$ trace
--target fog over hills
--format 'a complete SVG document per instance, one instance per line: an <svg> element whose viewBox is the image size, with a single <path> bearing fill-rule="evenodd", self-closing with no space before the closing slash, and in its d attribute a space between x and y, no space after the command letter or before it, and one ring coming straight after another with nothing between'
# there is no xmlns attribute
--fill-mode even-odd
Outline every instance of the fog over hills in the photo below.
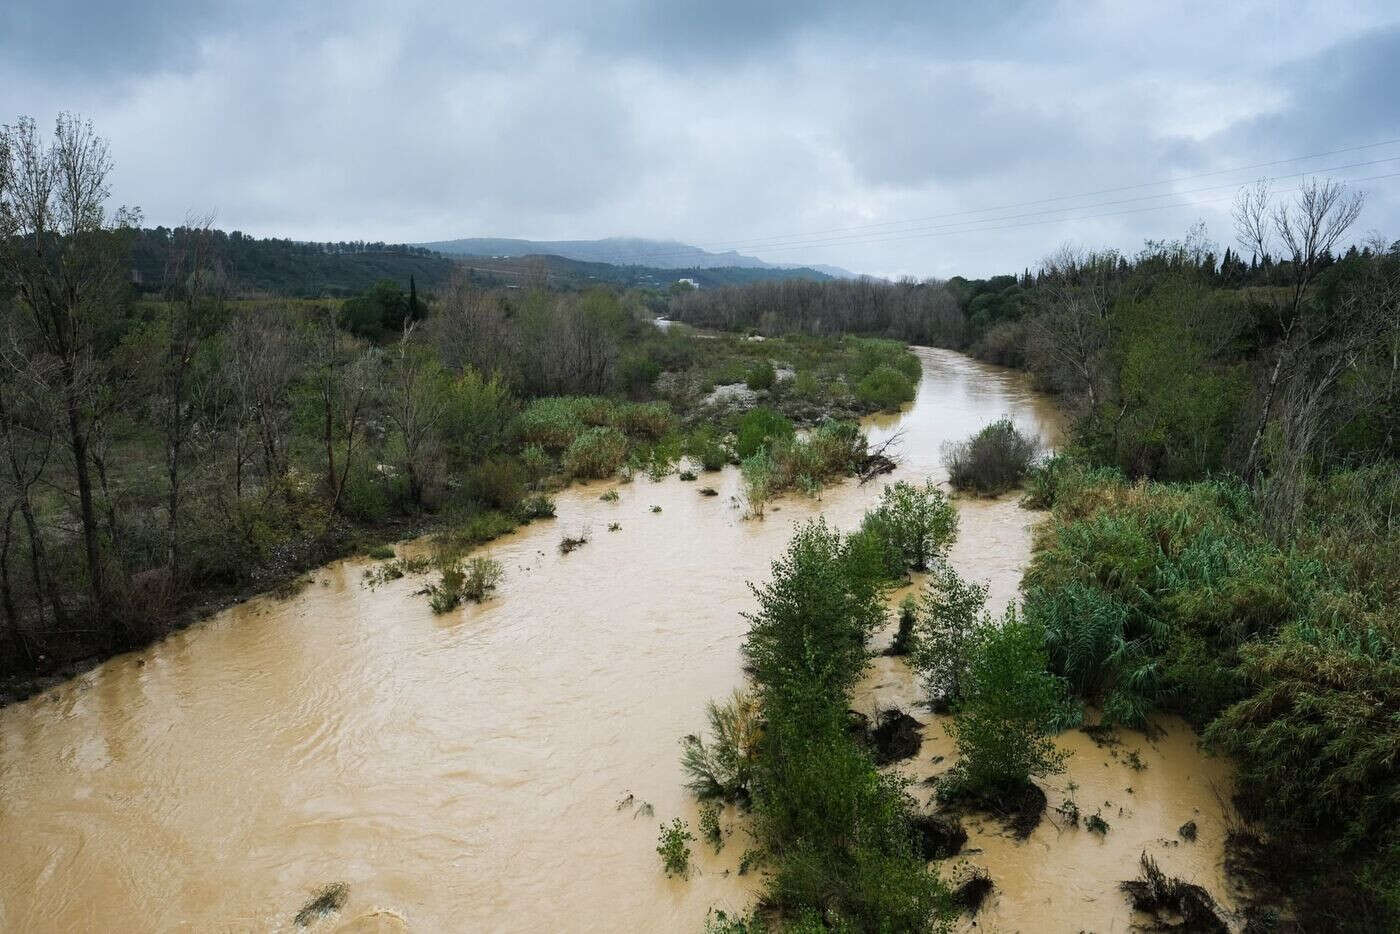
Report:
<svg viewBox="0 0 1400 934"><path fill-rule="evenodd" d="M837 266L793 263L775 264L734 251L712 252L680 241L627 237L616 237L592 240L535 241L523 239L481 237L413 244L446 254L481 256L515 257L540 254L555 255L582 261L672 269L695 268L810 268L838 278L854 278L856 274Z"/></svg>

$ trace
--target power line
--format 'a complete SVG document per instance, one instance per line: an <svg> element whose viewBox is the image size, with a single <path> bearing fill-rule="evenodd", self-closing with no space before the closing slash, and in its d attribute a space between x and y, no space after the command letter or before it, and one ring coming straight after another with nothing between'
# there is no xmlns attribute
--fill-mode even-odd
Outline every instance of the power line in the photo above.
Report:
<svg viewBox="0 0 1400 934"><path fill-rule="evenodd" d="M1203 203L1211 203L1231 200L1232 196L1228 195L1174 204L1154 205L1140 208L1068 218L1058 218L996 226L989 226L921 233L885 232L893 235L860 240L847 241L848 245L885 243L917 239L929 239L944 236L972 234L1024 228L1073 221L1086 220L1171 209L1199 207ZM1350 180L1356 182L1373 181L1400 177L1400 171ZM807 244L776 248L770 252L808 248ZM1279 193L1297 192L1298 188L1290 188ZM986 224L999 219L987 219Z"/></svg>
<svg viewBox="0 0 1400 934"><path fill-rule="evenodd" d="M769 251L794 245L826 245L844 242L861 242L854 238L841 237L813 240L828 234L838 234L850 231L876 231L880 228L893 228L927 221L957 217L970 217L965 223L976 223L980 220L999 220L1007 218L972 218L971 215L1065 201L1101 194L1109 194L1280 165L1349 152L1357 152L1400 143L1400 137L1362 145L1179 177L993 206L905 219L798 233L712 243L710 249L750 244L754 250ZM1092 205L1071 206L1034 213L1041 214L1101 206L1238 186L1243 181L1219 186L1210 186L1186 192L1166 192ZM656 258L689 256L691 251L664 250L613 254L613 260L623 263ZM1398 157L1389 158L1316 169L1274 177L1282 179L1377 164ZM888 230L881 233L905 232L898 230ZM1007 215L1011 217L1034 215Z"/></svg>

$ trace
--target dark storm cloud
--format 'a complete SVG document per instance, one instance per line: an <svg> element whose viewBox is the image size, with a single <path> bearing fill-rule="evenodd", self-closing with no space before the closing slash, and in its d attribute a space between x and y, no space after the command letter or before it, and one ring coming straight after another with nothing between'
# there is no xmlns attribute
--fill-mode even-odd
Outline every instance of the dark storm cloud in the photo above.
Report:
<svg viewBox="0 0 1400 934"><path fill-rule="evenodd" d="M422 240L482 234L559 239L637 234L740 249L777 261L827 262L881 274L983 274L1030 265L1064 240L1134 249L1147 237L1173 236L1203 218L1217 240L1229 241L1228 206L1220 197L1181 194L1147 210L1105 216L1092 197L1062 202L1086 207L1067 216L1015 207L1049 197L1206 172L1400 135L1392 89L1400 84L1400 11L1385 3L1303 5L1286 13L1263 0L1238 4L994 3L599 0L593 3L484 0L461 4L348 0L334 4L13 1L0 8L0 120L27 113L47 125L59 109L86 113L113 145L115 199L141 205L151 223L178 223L188 209L217 209L221 226L296 238ZM1400 231L1393 183L1375 190L1363 225ZM1012 220L979 232L931 230L910 220L951 215ZM1167 185L1142 192L1167 195L1191 186ZM1250 174L1216 176L1228 189Z"/></svg>

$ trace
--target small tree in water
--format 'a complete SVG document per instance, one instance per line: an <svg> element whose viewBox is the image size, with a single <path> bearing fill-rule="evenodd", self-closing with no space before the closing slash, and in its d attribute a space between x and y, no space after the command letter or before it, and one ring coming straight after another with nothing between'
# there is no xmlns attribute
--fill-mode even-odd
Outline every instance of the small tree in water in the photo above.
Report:
<svg viewBox="0 0 1400 934"><path fill-rule="evenodd" d="M1064 755L1056 749L1050 737L1066 711L1062 681L1047 671L1043 631L1019 618L1010 608L1000 624L984 625L974 639L961 708L949 728L961 758L949 778L953 786L972 792L998 792L1026 786L1031 778L1062 772Z"/></svg>
<svg viewBox="0 0 1400 934"><path fill-rule="evenodd" d="M919 486L903 481L885 487L879 505L864 518L861 534L875 536L884 546L890 579L902 579L909 570L925 571L932 561L940 557L957 536L957 512L931 480Z"/></svg>
<svg viewBox="0 0 1400 934"><path fill-rule="evenodd" d="M932 569L925 593L913 660L915 668L923 674L932 706L936 710L947 710L961 701L977 636L991 629L993 624L987 617L985 609L988 589L986 585L966 582L946 561L939 561Z"/></svg>

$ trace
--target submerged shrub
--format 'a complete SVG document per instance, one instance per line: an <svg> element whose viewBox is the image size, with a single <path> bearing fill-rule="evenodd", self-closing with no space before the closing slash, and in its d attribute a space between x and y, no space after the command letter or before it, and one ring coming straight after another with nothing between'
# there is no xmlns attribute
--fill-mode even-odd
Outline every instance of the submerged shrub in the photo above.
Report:
<svg viewBox="0 0 1400 934"><path fill-rule="evenodd" d="M947 549L957 535L957 512L931 480L920 486L900 481L885 487L879 505L865 517L861 528L884 542L895 563L890 569L892 579L903 578L909 569L922 572Z"/></svg>
<svg viewBox="0 0 1400 934"><path fill-rule="evenodd" d="M588 429L576 437L569 446L563 457L563 467L571 476L589 479L602 479L612 476L623 462L626 452L626 438L618 429L607 427L598 427Z"/></svg>
<svg viewBox="0 0 1400 934"><path fill-rule="evenodd" d="M773 441L792 439L795 435L795 428L792 422L776 410L766 406L758 406L748 411L740 419L736 433L735 452L741 461L748 459L768 447Z"/></svg>
<svg viewBox="0 0 1400 934"><path fill-rule="evenodd" d="M754 762L762 735L762 726L757 697L737 689L723 705L710 700L706 710L711 736L708 746L701 737L690 735L685 738L681 765L688 776L687 787L702 801L717 800L734 803L747 804L752 794Z"/></svg>
<svg viewBox="0 0 1400 934"><path fill-rule="evenodd" d="M712 427L706 426L693 432L686 440L685 453L697 461L704 471L718 471L729 461L729 453L718 433Z"/></svg>
<svg viewBox="0 0 1400 934"><path fill-rule="evenodd" d="M1024 786L1034 777L1041 777L1063 771L1063 757L1050 738L1064 717L1065 701L1062 682L1047 671L1043 634L1039 628L1017 617L1012 608L998 624L985 627L975 636L961 705L949 728L959 752L959 760L947 779L955 787L980 793L1006 791Z"/></svg>
<svg viewBox="0 0 1400 934"><path fill-rule="evenodd" d="M1019 485L1030 469L1039 450L1039 442L1021 433L1009 418L1004 418L987 426L966 442L950 446L945 450L943 460L949 474L949 481L955 489L972 491L987 496L999 495Z"/></svg>
<svg viewBox="0 0 1400 934"><path fill-rule="evenodd" d="M481 602L499 582L503 572L500 563L488 557L478 556L465 561L457 558L440 559L441 573L440 583L427 587L430 605L434 613L441 614L456 608L464 601Z"/></svg>
<svg viewBox="0 0 1400 934"><path fill-rule="evenodd" d="M664 870L667 876L689 877L691 850L688 844L695 839L682 819L674 818L670 826L664 824L660 825L660 833L656 850L661 859Z"/></svg>
<svg viewBox="0 0 1400 934"><path fill-rule="evenodd" d="M933 710L946 710L961 702L978 635L994 626L985 609L988 585L967 582L945 561L940 560L932 569L927 582L918 627L913 665L922 676Z"/></svg>
<svg viewBox="0 0 1400 934"><path fill-rule="evenodd" d="M522 523L528 523L537 519L553 518L556 514L556 507L554 502L549 496L538 494L524 498L517 506L515 510L515 516Z"/></svg>

